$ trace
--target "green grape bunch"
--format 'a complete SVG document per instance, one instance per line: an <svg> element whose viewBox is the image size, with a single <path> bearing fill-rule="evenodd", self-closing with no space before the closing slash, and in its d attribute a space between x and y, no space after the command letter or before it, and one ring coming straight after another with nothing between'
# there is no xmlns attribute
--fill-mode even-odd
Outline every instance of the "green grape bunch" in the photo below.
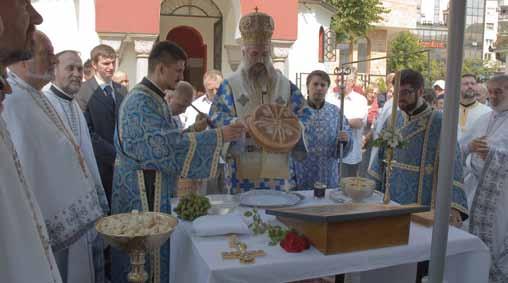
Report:
<svg viewBox="0 0 508 283"><path fill-rule="evenodd" d="M197 218L201 216L206 215L208 210L211 206L210 202L208 198L204 196L200 196L194 193L190 193L180 199L178 204L174 211L177 213L178 217L184 220L188 221L192 221Z"/></svg>

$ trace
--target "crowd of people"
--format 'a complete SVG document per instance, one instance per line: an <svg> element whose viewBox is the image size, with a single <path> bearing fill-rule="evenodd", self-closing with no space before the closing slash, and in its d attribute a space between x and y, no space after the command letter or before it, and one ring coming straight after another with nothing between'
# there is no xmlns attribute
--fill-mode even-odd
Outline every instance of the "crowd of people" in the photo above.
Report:
<svg viewBox="0 0 508 283"><path fill-rule="evenodd" d="M435 93L425 93L423 75L411 69L401 70L397 109L392 109L394 74L387 75L387 93L377 93L377 87L360 88L354 70L345 79L344 108L340 108L340 87L335 87L330 95L331 79L325 71L315 70L306 79L306 96L271 63L271 38L275 24L270 16L257 11L243 16L239 24L242 41L242 61L237 70L226 78L218 71L210 70L204 75L202 96L189 82L183 81L187 55L177 44L167 41L156 42L149 55L147 75L128 92L129 81L125 73L116 72L116 52L105 44L95 46L85 64L77 51L65 50L55 54L50 38L34 27L43 21L28 0L5 0L0 3L0 213L0 275L7 282L126 282L130 266L127 253L114 249L110 251L94 229L94 223L103 216L135 210L171 213L171 199L185 183L198 184L207 193L238 193L254 189L300 190L309 189L318 182L330 188L338 187L341 177L367 176L376 181L376 188L382 192L389 188L392 200L402 204L417 203L434 207L437 186L442 116L440 105L446 92L444 81L434 82ZM508 167L508 75L498 75L487 81L486 88L478 83L474 75L462 75L457 147L453 179L450 223L480 237L491 250L490 282L508 282ZM261 147L247 131L246 120L258 106L267 103L287 107L303 125L302 138L290 152L270 152ZM372 147L370 142L381 135L392 112L396 110L395 123L407 145L394 149L390 179L386 179L385 148ZM155 282L169 282L169 271L170 245L168 241L148 262L150 278Z"/></svg>

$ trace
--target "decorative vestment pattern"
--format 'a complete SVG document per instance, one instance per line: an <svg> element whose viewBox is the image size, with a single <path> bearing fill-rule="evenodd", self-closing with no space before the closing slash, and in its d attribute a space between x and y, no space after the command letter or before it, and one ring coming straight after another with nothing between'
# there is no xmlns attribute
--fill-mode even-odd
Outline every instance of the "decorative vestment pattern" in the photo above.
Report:
<svg viewBox="0 0 508 283"><path fill-rule="evenodd" d="M115 136L115 146L117 150L114 178L112 201L112 214L125 213L134 210L145 211L149 210L147 194L153 194L153 210L171 214L171 197L176 191L176 184L179 177L193 179L207 179L215 176L222 146L222 130L211 130L198 133L183 133L171 117L170 111L162 96L142 83L136 86L124 100L120 108L117 132ZM152 282L169 282L169 268L170 246L169 241L161 247L159 254L152 258L161 260L152 263L156 271L160 266L160 272L154 272L147 263ZM130 269L128 257L125 253L117 250L112 251L113 258L112 275L116 282L127 282L127 275ZM155 173L153 187L145 187L144 173L151 172Z"/></svg>
<svg viewBox="0 0 508 283"><path fill-rule="evenodd" d="M492 261L489 276L489 282L494 283L503 283L508 282L508 235L502 231L498 224L498 219L502 218L506 219L507 215L499 215L498 207L508 205L499 202L505 202L506 189L508 188L508 166L508 152L491 149L487 157L473 201L470 214L470 224L469 228L471 233L476 235L490 248Z"/></svg>
<svg viewBox="0 0 508 283"><path fill-rule="evenodd" d="M269 103L274 100L275 103L288 105L293 113L304 123L308 120L311 114L310 110L306 102L299 89L292 83L288 81L289 95L289 101L285 101L283 97L270 97L265 101L261 98L255 99L246 94L235 94L230 80L226 79L221 85L215 97L209 114L213 123L216 127L232 124L239 118L243 117L244 113L238 113L235 103L235 97L239 97L236 102L246 106L249 102L255 106L260 105L252 102L255 101ZM281 190L290 186L285 179L261 179L257 180L241 179L237 177L238 172L237 168L238 166L237 162L225 153L226 157L225 178L226 186L229 191L235 193L257 189L272 189ZM234 142L230 144L230 148L235 147L238 143ZM239 72L233 76L242 76ZM292 175L290 167L290 175Z"/></svg>
<svg viewBox="0 0 508 283"><path fill-rule="evenodd" d="M428 107L420 113L411 117L403 112L398 111L396 125L407 143L406 147L394 149L393 158L393 168L389 182L391 183L390 190L392 200L402 204L416 203L426 205L433 206L436 192L439 157L439 148L441 129L442 114L430 107ZM456 160L453 173L452 206L461 212L465 218L468 213L466 195L463 190L462 180L463 180L461 156L458 146L456 152ZM384 192L385 174L384 151L381 147L368 171L369 175L376 181L378 190Z"/></svg>
<svg viewBox="0 0 508 283"><path fill-rule="evenodd" d="M294 170L293 178L297 189L311 189L316 181L326 184L330 188L337 188L339 183L338 168L338 163L340 146L339 139L340 126L339 121L341 115L340 111L335 105L325 102L321 109L314 109L310 108L311 115L305 124L305 130L304 139L305 137L308 152L306 158L301 161L293 160ZM344 131L348 133L349 142L343 145L343 156L346 156L351 151L353 143L352 139L351 130L346 119L344 117Z"/></svg>

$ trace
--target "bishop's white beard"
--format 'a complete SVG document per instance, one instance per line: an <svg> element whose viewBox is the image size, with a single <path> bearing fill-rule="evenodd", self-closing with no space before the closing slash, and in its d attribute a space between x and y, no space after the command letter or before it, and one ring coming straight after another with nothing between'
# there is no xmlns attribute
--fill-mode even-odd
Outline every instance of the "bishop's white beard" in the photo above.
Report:
<svg viewBox="0 0 508 283"><path fill-rule="evenodd" d="M255 92L256 90L269 91L270 87L274 85L276 78L276 73L275 69L269 60L268 62L260 62L253 64L249 66L244 62L240 65L240 69L242 73L243 80L247 87Z"/></svg>

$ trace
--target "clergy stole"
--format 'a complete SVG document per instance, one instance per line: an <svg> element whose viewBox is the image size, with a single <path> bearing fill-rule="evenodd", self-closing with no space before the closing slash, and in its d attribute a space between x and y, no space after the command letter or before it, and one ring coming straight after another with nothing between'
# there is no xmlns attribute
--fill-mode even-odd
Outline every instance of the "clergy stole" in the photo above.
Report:
<svg viewBox="0 0 508 283"><path fill-rule="evenodd" d="M237 175L238 179L247 179L251 180L289 178L289 153L275 153L267 152L260 148L252 138L247 138L245 144L245 151L240 153L236 158L237 166ZM290 108L290 81L277 70L277 79L273 88L265 94L259 93L251 93L244 82L244 78L239 71L229 79L234 97L234 104L238 117L243 118L253 113L257 106L266 103L285 105Z"/></svg>

